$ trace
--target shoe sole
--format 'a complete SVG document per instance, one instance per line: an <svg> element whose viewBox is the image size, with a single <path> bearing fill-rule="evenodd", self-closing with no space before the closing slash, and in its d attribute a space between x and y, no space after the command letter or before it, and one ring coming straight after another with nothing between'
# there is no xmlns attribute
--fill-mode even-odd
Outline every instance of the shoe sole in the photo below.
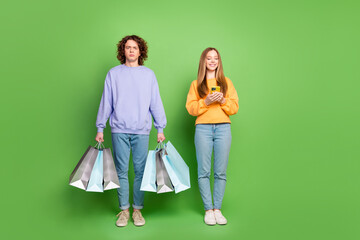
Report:
<svg viewBox="0 0 360 240"><path fill-rule="evenodd" d="M213 226L217 224L215 223L207 223L205 222L206 225Z"/></svg>
<svg viewBox="0 0 360 240"><path fill-rule="evenodd" d="M117 227L123 227L127 226L127 224L125 225L118 225L116 224Z"/></svg>
<svg viewBox="0 0 360 240"><path fill-rule="evenodd" d="M228 223L216 223L219 225L226 225Z"/></svg>
<svg viewBox="0 0 360 240"><path fill-rule="evenodd" d="M135 224L135 223L133 224L137 227L140 227L145 225L145 223L143 224Z"/></svg>

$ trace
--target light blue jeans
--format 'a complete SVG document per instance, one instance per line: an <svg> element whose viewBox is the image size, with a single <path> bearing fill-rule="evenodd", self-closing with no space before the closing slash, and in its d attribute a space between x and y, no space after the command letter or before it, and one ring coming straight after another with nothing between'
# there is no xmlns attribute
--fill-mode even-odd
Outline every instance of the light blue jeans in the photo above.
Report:
<svg viewBox="0 0 360 240"><path fill-rule="evenodd" d="M200 193L202 198L205 210L216 209L221 209L222 202L225 190L226 180L226 173L231 143L231 128L229 123L225 123L221 124L196 124L195 139L196 154L198 165L198 181ZM214 151L214 178L213 201L212 200L210 185L211 162L213 149Z"/></svg>
<svg viewBox="0 0 360 240"><path fill-rule="evenodd" d="M125 210L130 207L129 200L129 185L128 176L129 164L130 150L132 150L133 162L134 170L135 174L133 188L133 205L132 205L134 209L142 209L144 201L144 192L140 190L143 174L147 157L149 141L149 135L135 134L116 133L112 133L112 140L114 155L114 160L120 184L120 188L117 189L119 201L119 205L120 209Z"/></svg>

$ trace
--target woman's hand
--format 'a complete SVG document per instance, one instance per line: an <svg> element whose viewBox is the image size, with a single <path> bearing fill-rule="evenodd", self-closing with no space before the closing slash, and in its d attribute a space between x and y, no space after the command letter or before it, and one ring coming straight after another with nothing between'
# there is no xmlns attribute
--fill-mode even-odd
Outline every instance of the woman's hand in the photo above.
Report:
<svg viewBox="0 0 360 240"><path fill-rule="evenodd" d="M222 92L216 92L219 96L218 101L220 104L224 104L226 101L226 99L224 97Z"/></svg>
<svg viewBox="0 0 360 240"><path fill-rule="evenodd" d="M207 106L211 105L212 103L217 102L218 96L215 91L214 93L213 91L213 93L208 94L205 100L204 101Z"/></svg>
<svg viewBox="0 0 360 240"><path fill-rule="evenodd" d="M223 97L223 93L219 92L214 92L209 94L208 94L205 100L204 101L207 106L215 102L220 102L221 104L225 103L225 98Z"/></svg>
<svg viewBox="0 0 360 240"><path fill-rule="evenodd" d="M98 132L95 138L96 141L99 142L104 142L103 133L104 132Z"/></svg>

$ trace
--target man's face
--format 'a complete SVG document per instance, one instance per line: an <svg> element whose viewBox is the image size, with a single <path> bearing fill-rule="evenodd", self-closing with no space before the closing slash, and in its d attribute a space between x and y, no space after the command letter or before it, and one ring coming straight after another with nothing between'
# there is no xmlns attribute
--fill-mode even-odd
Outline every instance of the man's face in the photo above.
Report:
<svg viewBox="0 0 360 240"><path fill-rule="evenodd" d="M137 62L140 55L140 51L137 42L133 40L128 40L125 45L125 52L126 62Z"/></svg>

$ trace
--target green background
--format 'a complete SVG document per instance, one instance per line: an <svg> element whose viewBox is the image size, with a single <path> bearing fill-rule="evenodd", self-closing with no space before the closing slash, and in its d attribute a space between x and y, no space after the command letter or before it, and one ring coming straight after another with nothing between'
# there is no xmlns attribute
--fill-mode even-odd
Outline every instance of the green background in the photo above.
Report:
<svg viewBox="0 0 360 240"><path fill-rule="evenodd" d="M1 86L0 90L1 114L1 235L9 239L229 239L263 240L359 239L360 210L359 173L360 146L359 141L359 107L360 5L355 1L156 1L75 1L36 1L1 2ZM116 228L115 222L118 211L116 190L103 193L88 193L68 185L68 177L88 145L95 145L95 121L107 70L119 64L116 58L116 43L127 34L138 34L148 42L149 58L144 65L154 70L157 77L168 121L165 133L167 140L171 140L190 168L192 188L179 194L146 193L143 214L147 222L144 227L137 228L131 223L125 228ZM225 226L206 226L203 222L203 207L197 185L195 150L193 140L195 118L189 115L185 108L186 97L190 84L196 77L199 58L202 51L209 46L215 47L221 52L225 74L233 81L239 96L239 112L231 117L233 138L228 170L228 181L222 210L229 223ZM112 146L109 126L105 132L105 146ZM156 147L156 133L153 128L150 138L150 148Z"/></svg>

